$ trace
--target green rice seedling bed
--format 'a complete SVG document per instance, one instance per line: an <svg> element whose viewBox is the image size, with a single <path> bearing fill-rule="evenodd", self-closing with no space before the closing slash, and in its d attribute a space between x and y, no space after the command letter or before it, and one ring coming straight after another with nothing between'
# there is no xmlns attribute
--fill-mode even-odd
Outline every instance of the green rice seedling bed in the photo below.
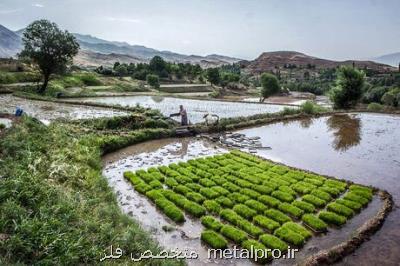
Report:
<svg viewBox="0 0 400 266"><path fill-rule="evenodd" d="M147 171L125 172L124 176L133 186L136 191L148 197L155 206L174 222L181 223L185 221L184 213L200 220L205 229L201 235L201 241L213 248L227 248L229 240L243 248L257 247L276 248L286 252L289 245L300 247L315 233L326 232L329 228L343 225L372 200L375 191L371 188L355 184L350 185L345 182L294 169L267 161L250 154L238 151L233 151L226 154L191 160L158 167L151 167Z"/></svg>

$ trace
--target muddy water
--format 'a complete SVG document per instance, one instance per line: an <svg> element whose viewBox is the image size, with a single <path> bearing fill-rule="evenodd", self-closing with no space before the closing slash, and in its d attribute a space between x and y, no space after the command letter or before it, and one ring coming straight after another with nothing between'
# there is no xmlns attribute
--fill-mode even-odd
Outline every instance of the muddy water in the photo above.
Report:
<svg viewBox="0 0 400 266"><path fill-rule="evenodd" d="M293 166L320 173L347 179L362 184L375 186L388 191L393 195L397 206L400 204L400 116L396 116L376 114L347 114L313 119L306 119L293 122L281 123L238 131L250 137L259 135L263 146L270 146L272 150L259 150L258 155ZM346 265L399 265L400 257L400 211L396 208L388 217L383 227L368 242L363 244L352 256L348 256L341 264Z"/></svg>
<svg viewBox="0 0 400 266"><path fill-rule="evenodd" d="M23 109L25 113L38 119L47 124L52 120L59 118L73 119L77 119L101 117L108 117L120 115L126 115L126 112L120 111L104 108L100 108L88 106L73 105L67 104L49 102L41 101L29 100L17 97L10 95L0 95L0 112L9 113L11 114L15 112L17 106Z"/></svg>
<svg viewBox="0 0 400 266"><path fill-rule="evenodd" d="M189 265L202 265L206 264L221 265L254 265L250 260L208 260L207 247L203 247L199 238L203 228L198 219L186 216L186 222L182 225L176 225L158 211L152 203L144 196L138 194L122 176L124 171L130 170L145 169L152 166L165 165L174 162L187 160L193 158L227 152L226 149L200 139L184 139L168 139L151 141L129 147L107 155L102 159L105 166L103 173L116 193L122 210L139 222L145 230L149 231L162 246L168 249L176 249L194 251L199 255L199 260L188 260ZM376 197L370 204L368 208L362 211L359 215L352 219L340 230L331 229L328 234L316 236L309 241L296 255L296 261L290 260L277 260L272 264L283 265L291 265L322 249L331 247L347 239L349 235L377 212L381 205L381 200ZM176 228L171 232L166 232L161 228L167 225Z"/></svg>
<svg viewBox="0 0 400 266"><path fill-rule="evenodd" d="M73 101L79 101L112 104L119 104L123 106L135 106L138 104L142 106L160 110L164 115L168 116L173 113L177 113L179 110L179 105L183 105L187 109L189 120L194 123L204 122L203 116L207 113L216 114L222 118L231 117L248 116L256 114L278 112L284 109L285 106L281 105L266 104L240 103L217 101L186 99L158 96L129 96L125 97L103 97L89 98L73 99Z"/></svg>

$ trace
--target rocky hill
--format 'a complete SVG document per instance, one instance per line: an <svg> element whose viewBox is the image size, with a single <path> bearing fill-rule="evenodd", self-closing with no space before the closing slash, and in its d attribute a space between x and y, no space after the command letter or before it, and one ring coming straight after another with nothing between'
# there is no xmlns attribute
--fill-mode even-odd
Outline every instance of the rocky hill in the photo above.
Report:
<svg viewBox="0 0 400 266"><path fill-rule="evenodd" d="M278 51L274 52L266 52L260 55L259 57L252 61L246 62L247 61L240 62L245 68L245 70L253 74L257 74L268 71L273 71L277 69L294 68L304 68L317 69L335 68L341 65L351 65L354 63L356 67L363 69L365 68L374 70L380 72L385 72L395 70L391 66L371 61L360 61L356 60L338 61L323 59L307 55L299 52L291 51Z"/></svg>
<svg viewBox="0 0 400 266"><path fill-rule="evenodd" d="M15 33L12 31L1 25L0 26L0 58L7 58L15 56L20 50L21 48L21 40L19 36Z"/></svg>
<svg viewBox="0 0 400 266"><path fill-rule="evenodd" d="M373 59L373 61L381 63L390 65L396 67L398 67L400 63L400 52L396 53L393 53L380 56Z"/></svg>

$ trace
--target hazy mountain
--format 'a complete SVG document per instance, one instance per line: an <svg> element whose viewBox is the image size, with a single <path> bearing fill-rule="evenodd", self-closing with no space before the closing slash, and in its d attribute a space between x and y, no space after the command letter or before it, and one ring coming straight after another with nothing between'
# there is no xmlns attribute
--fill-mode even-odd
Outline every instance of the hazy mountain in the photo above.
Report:
<svg viewBox="0 0 400 266"><path fill-rule="evenodd" d="M277 51L275 52L268 52L262 53L259 57L252 61L247 62L245 61L240 63L245 66L246 70L251 73L261 73L267 71L271 71L277 68L283 68L289 65L296 65L296 67L300 67L307 68L307 66L315 66L315 69L334 68L341 65L352 65L354 61L355 66L362 69L365 68L372 69L380 72L384 72L388 71L393 70L393 67L383 64L370 61L346 60L348 61L336 61L314 57L299 52L291 51Z"/></svg>
<svg viewBox="0 0 400 266"><path fill-rule="evenodd" d="M1 25L0 26L0 57L12 57L14 56L20 51L21 47L21 40L19 36L15 33L12 31Z"/></svg>
<svg viewBox="0 0 400 266"><path fill-rule="evenodd" d="M393 53L380 56L372 59L374 61L381 63L390 65L396 67L398 67L400 63L400 52L396 53Z"/></svg>

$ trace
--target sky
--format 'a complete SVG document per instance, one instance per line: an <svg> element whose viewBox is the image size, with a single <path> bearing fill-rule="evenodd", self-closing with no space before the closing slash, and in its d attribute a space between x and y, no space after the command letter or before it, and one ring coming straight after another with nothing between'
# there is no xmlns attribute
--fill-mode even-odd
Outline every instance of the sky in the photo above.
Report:
<svg viewBox="0 0 400 266"><path fill-rule="evenodd" d="M25 27L34 20L45 18L57 23L60 27L71 32L86 34L113 41L123 41L133 44L142 45L160 50L166 50L186 54L208 55L216 53L246 59L253 59L259 56L262 52L286 50L297 51L323 58L339 60L352 59L366 59L390 53L400 52L400 0L179 0L16 0L0 0L0 24L12 30L17 30Z"/></svg>

